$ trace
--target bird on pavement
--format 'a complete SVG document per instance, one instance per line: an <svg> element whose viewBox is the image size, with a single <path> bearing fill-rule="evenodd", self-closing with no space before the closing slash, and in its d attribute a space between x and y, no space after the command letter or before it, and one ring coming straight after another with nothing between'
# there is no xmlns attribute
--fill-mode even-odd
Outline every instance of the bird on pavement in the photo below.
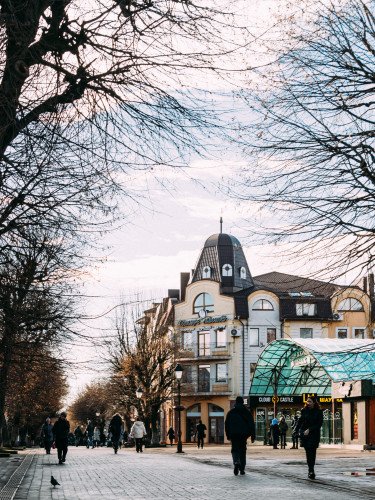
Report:
<svg viewBox="0 0 375 500"><path fill-rule="evenodd" d="M56 485L60 485L60 484L51 474L51 479L50 481L54 488L55 488Z"/></svg>

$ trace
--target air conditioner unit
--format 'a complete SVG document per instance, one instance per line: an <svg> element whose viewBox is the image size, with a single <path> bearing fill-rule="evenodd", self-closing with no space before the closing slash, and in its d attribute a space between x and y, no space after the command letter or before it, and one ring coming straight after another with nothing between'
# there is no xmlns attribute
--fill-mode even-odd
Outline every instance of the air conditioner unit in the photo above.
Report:
<svg viewBox="0 0 375 500"><path fill-rule="evenodd" d="M338 312L334 313L332 317L334 321L342 321L344 318L344 314L342 313L336 313Z"/></svg>
<svg viewBox="0 0 375 500"><path fill-rule="evenodd" d="M240 333L239 329L233 328L231 331L231 335L232 337L236 337L240 335Z"/></svg>

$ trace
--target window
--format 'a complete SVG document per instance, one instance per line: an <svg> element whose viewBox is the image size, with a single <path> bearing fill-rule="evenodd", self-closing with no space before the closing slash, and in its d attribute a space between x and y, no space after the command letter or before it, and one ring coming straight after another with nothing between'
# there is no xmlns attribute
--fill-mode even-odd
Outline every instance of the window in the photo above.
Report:
<svg viewBox="0 0 375 500"><path fill-rule="evenodd" d="M233 270L231 265L229 264L224 264L222 268L222 276L232 276L233 274Z"/></svg>
<svg viewBox="0 0 375 500"><path fill-rule="evenodd" d="M296 312L297 316L312 316L316 315L316 304L312 303L300 303L296 304Z"/></svg>
<svg viewBox="0 0 375 500"><path fill-rule="evenodd" d="M182 348L188 350L192 349L193 345L193 334L191 331L187 331L182 333Z"/></svg>
<svg viewBox="0 0 375 500"><path fill-rule="evenodd" d="M300 328L300 338L304 339L309 338L313 338L313 329L311 328Z"/></svg>
<svg viewBox="0 0 375 500"><path fill-rule="evenodd" d="M244 267L240 267L240 278L242 279L246 279L247 275L246 268Z"/></svg>
<svg viewBox="0 0 375 500"><path fill-rule="evenodd" d="M199 365L198 368L198 391L201 392L209 392L210 390L210 365Z"/></svg>
<svg viewBox="0 0 375 500"><path fill-rule="evenodd" d="M269 343L275 340L276 340L276 328L267 328L267 343Z"/></svg>
<svg viewBox="0 0 375 500"><path fill-rule="evenodd" d="M216 364L216 382L227 382L227 364L225 363L220 363Z"/></svg>
<svg viewBox="0 0 375 500"><path fill-rule="evenodd" d="M216 331L216 347L226 347L227 345L227 338L226 329L219 329L217 330Z"/></svg>
<svg viewBox="0 0 375 500"><path fill-rule="evenodd" d="M250 377L250 382L253 379L257 364L258 363L250 363L250 373L249 371Z"/></svg>
<svg viewBox="0 0 375 500"><path fill-rule="evenodd" d="M200 331L198 334L198 344L199 356L206 356L210 355L210 331Z"/></svg>
<svg viewBox="0 0 375 500"><path fill-rule="evenodd" d="M336 335L338 339L344 339L348 338L348 328L337 328L336 331Z"/></svg>
<svg viewBox="0 0 375 500"><path fill-rule="evenodd" d="M257 328L250 328L249 331L249 346L259 346L259 329Z"/></svg>
<svg viewBox="0 0 375 500"><path fill-rule="evenodd" d="M181 381L183 383L192 383L193 379L192 374L192 365L184 365L182 374Z"/></svg>
<svg viewBox="0 0 375 500"><path fill-rule="evenodd" d="M365 328L353 328L353 338L365 339Z"/></svg>
<svg viewBox="0 0 375 500"><path fill-rule="evenodd" d="M208 266L204 266L202 272L202 278L204 279L211 278L211 268Z"/></svg>
<svg viewBox="0 0 375 500"><path fill-rule="evenodd" d="M354 298L350 298L345 299L339 303L337 311L364 311L362 303L358 300Z"/></svg>
<svg viewBox="0 0 375 500"><path fill-rule="evenodd" d="M265 299L258 299L253 305L252 310L274 310L274 308L271 302Z"/></svg>
<svg viewBox="0 0 375 500"><path fill-rule="evenodd" d="M196 298L194 302L193 311L193 313L198 313L202 310L206 311L207 312L213 312L214 310L214 306L213 299L211 295L207 293L200 293Z"/></svg>

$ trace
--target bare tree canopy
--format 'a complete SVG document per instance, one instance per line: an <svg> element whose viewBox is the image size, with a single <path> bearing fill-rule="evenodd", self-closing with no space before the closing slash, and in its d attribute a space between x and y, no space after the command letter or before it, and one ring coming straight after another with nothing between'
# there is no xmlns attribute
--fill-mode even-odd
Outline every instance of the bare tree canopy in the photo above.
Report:
<svg viewBox="0 0 375 500"><path fill-rule="evenodd" d="M227 7L217 8L215 0L205 3L182 0L137 0L132 2L125 0L0 0L0 156L1 166L0 189L0 236L16 231L22 234L24 227L56 224L74 231L80 229L80 222L98 224L98 211L108 219L112 218L117 199L115 195L122 190L130 199L137 194L130 188L133 169L147 169L156 164L181 165L183 148L196 147L203 131L211 130L219 125L218 115L213 114L209 95L199 91L202 79L211 79L213 88L217 86L217 79L228 73L226 64L244 42L248 30L237 28Z"/></svg>
<svg viewBox="0 0 375 500"><path fill-rule="evenodd" d="M257 202L269 211L263 218L263 227L253 228L275 242L289 242L288 251L295 251L294 256L310 256L314 247L325 258L331 278L336 278L343 272L350 270L359 274L367 267L373 266L375 230L373 212L375 208L375 130L374 102L375 48L375 1L350 0L346 1L300 2L295 15L289 16L279 28L280 40L276 36L268 44L269 64L257 72L250 92L244 92L244 97L251 110L252 122L246 130L249 149L256 159L243 173L235 191L237 196Z"/></svg>

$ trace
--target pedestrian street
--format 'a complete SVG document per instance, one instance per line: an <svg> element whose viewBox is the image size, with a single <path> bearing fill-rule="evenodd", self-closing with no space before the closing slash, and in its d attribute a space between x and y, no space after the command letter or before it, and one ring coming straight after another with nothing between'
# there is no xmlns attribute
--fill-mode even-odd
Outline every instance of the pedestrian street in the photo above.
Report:
<svg viewBox="0 0 375 500"><path fill-rule="evenodd" d="M175 499L181 498L198 500L231 498L236 499L246 498L294 500L300 498L339 500L349 500L360 494L362 499L371 498L371 484L375 484L375 477L365 478L349 477L338 471L337 481L332 481L338 459L326 457L323 461L318 459L317 470L322 480L311 481L306 478L306 467L303 457L303 450L273 455L266 451L271 458L262 459L263 451L253 446L249 451L245 476L234 476L230 456L230 447L226 447L208 447L198 453L196 448L185 447L186 453L180 455L175 453L175 449L145 449L143 453L136 453L134 448L121 449L116 456L111 448L87 449L83 447L69 447L66 464L58 465L55 451L50 455L45 455L42 450L32 450L35 455L14 497L17 500L26 500L65 499L72 500L103 499L107 500L127 498L160 500L168 498ZM360 458L358 464L369 466L374 463L373 455L368 455L363 463ZM51 475L61 484L55 487L51 485ZM344 464L354 463L355 459L351 459ZM294 457L285 461L281 457ZM361 496L361 485L363 485L363 492Z"/></svg>

